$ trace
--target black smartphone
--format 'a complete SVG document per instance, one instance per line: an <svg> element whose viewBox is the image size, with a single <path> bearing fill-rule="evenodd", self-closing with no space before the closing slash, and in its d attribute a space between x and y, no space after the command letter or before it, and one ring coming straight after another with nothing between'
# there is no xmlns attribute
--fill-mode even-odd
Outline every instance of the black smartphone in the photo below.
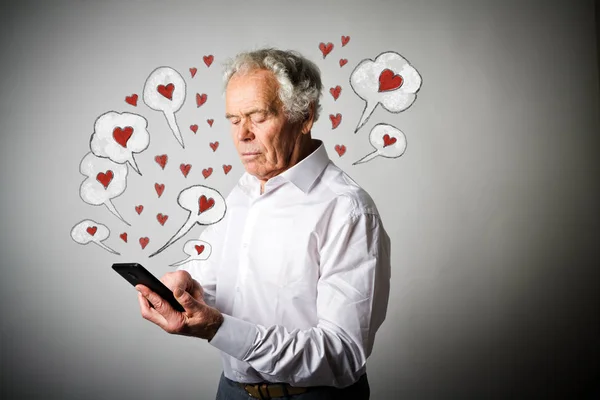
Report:
<svg viewBox="0 0 600 400"><path fill-rule="evenodd" d="M135 287L138 284L143 284L156 293L163 299L169 303L174 309L181 312L186 311L183 307L175 298L171 290L167 287L157 278L150 272L138 263L114 263L112 268ZM151 303L149 304L153 307Z"/></svg>

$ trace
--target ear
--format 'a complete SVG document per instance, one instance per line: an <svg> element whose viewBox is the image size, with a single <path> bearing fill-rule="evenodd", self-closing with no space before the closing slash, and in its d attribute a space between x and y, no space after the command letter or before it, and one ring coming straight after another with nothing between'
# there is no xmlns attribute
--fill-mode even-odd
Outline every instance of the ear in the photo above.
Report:
<svg viewBox="0 0 600 400"><path fill-rule="evenodd" d="M316 104L312 103L309 108L307 116L305 118L302 123L302 127L301 131L303 135L304 134L310 133L314 122L314 111L315 105Z"/></svg>

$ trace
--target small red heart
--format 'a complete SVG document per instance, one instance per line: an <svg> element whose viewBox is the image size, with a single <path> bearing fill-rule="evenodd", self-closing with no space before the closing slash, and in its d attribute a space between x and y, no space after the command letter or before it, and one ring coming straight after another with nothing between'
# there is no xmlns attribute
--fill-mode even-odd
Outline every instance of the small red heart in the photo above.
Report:
<svg viewBox="0 0 600 400"><path fill-rule="evenodd" d="M342 46L344 46L349 42L350 38L350 36L341 36L341 40Z"/></svg>
<svg viewBox="0 0 600 400"><path fill-rule="evenodd" d="M213 170L210 166L208 169L203 169L202 173L205 178L205 179L209 177L212 174Z"/></svg>
<svg viewBox="0 0 600 400"><path fill-rule="evenodd" d="M384 145L383 147L385 147L393 144L396 143L397 139L396 137L390 137L390 135L388 134L383 135Z"/></svg>
<svg viewBox="0 0 600 400"><path fill-rule="evenodd" d="M224 173L227 174L228 174L228 173L232 168L232 166L230 165L225 165L224 163L223 167Z"/></svg>
<svg viewBox="0 0 600 400"><path fill-rule="evenodd" d="M335 151L337 152L340 157L344 155L346 151L346 146L344 145L336 145L335 147Z"/></svg>
<svg viewBox="0 0 600 400"><path fill-rule="evenodd" d="M398 88L403 84L403 80L402 76L394 74L392 70L388 69L384 69L381 73L379 77L379 92L388 91L394 90Z"/></svg>
<svg viewBox="0 0 600 400"><path fill-rule="evenodd" d="M198 125L196 124L192 124L194 125L190 125L190 129L195 133L197 133L198 127Z"/></svg>
<svg viewBox="0 0 600 400"><path fill-rule="evenodd" d="M168 156L165 154L161 155L159 155L155 156L155 160L164 171L164 169L166 164L168 160Z"/></svg>
<svg viewBox="0 0 600 400"><path fill-rule="evenodd" d="M195 248L197 252L197 255L199 255L204 251L205 247L204 245L195 245Z"/></svg>
<svg viewBox="0 0 600 400"><path fill-rule="evenodd" d="M319 45L319 49L320 49L323 55L323 59L324 58L333 50L333 43L330 42L326 44L322 42Z"/></svg>
<svg viewBox="0 0 600 400"><path fill-rule="evenodd" d="M143 249L147 246L149 242L149 238L147 237L141 237L139 240L142 250Z"/></svg>
<svg viewBox="0 0 600 400"><path fill-rule="evenodd" d="M340 67L342 67L347 64L348 60L343 58L344 59L340 59L339 62Z"/></svg>
<svg viewBox="0 0 600 400"><path fill-rule="evenodd" d="M213 143L212 141L210 144L210 146L213 150L213 152L216 151L219 145L219 142L217 141Z"/></svg>
<svg viewBox="0 0 600 400"><path fill-rule="evenodd" d="M341 88L342 89L338 84L335 88L330 88L330 94L333 96L334 100L337 100L341 92Z"/></svg>
<svg viewBox="0 0 600 400"><path fill-rule="evenodd" d="M197 68L193 67L194 68L189 68L190 74L191 72L191 74L192 79L195 75L197 71Z"/></svg>
<svg viewBox="0 0 600 400"><path fill-rule="evenodd" d="M170 100L172 100L172 97L175 87L173 83L170 83L165 86L166 85L158 85L157 90L159 93Z"/></svg>
<svg viewBox="0 0 600 400"><path fill-rule="evenodd" d="M207 55L209 56L204 56L203 59L204 62L209 68L214 59L214 56L212 55Z"/></svg>
<svg viewBox="0 0 600 400"><path fill-rule="evenodd" d="M112 180L114 176L113 172L111 170L107 170L105 173L99 172L96 177L97 181L101 183L104 187L106 189Z"/></svg>
<svg viewBox="0 0 600 400"><path fill-rule="evenodd" d="M89 235L94 236L97 230L97 227L95 226L91 227L88 227L86 230Z"/></svg>
<svg viewBox="0 0 600 400"><path fill-rule="evenodd" d="M135 207L135 209L138 214L139 215L140 215L144 208L143 205L139 205Z"/></svg>
<svg viewBox="0 0 600 400"><path fill-rule="evenodd" d="M214 119L207 119L207 122L210 126L211 128L213 125Z"/></svg>
<svg viewBox="0 0 600 400"><path fill-rule="evenodd" d="M342 115L339 113L334 116L335 115L331 114L329 116L332 123L332 129L336 129L339 125L341 123Z"/></svg>
<svg viewBox="0 0 600 400"><path fill-rule="evenodd" d="M158 197L162 197L161 196L165 188L165 186L166 185L162 184L155 183L155 189L158 195Z"/></svg>
<svg viewBox="0 0 600 400"><path fill-rule="evenodd" d="M113 137L116 142L124 148L126 148L128 140L129 140L133 133L133 127L129 126L125 127L126 128L115 127L113 131Z"/></svg>
<svg viewBox="0 0 600 400"><path fill-rule="evenodd" d="M168 215L164 215L161 213L160 213L156 216L158 221L163 227L168 218Z"/></svg>
<svg viewBox="0 0 600 400"><path fill-rule="evenodd" d="M127 96L125 97L125 101L129 104L133 106L137 106L138 95L136 94L132 94L131 96Z"/></svg>
<svg viewBox="0 0 600 400"><path fill-rule="evenodd" d="M125 242L127 242L127 238L128 236L126 232L120 234L120 238Z"/></svg>
<svg viewBox="0 0 600 400"><path fill-rule="evenodd" d="M180 166L180 169L185 178L186 177L187 177L191 169L192 165L190 164L183 164L183 162Z"/></svg>
<svg viewBox="0 0 600 400"><path fill-rule="evenodd" d="M199 107L203 105L206 101L207 100L207 96L208 95L204 94L201 95L197 93L196 96L197 107Z"/></svg>
<svg viewBox="0 0 600 400"><path fill-rule="evenodd" d="M199 210L198 215L199 215L204 212L213 207L216 201L212 198L207 199L206 195L202 195L199 199Z"/></svg>

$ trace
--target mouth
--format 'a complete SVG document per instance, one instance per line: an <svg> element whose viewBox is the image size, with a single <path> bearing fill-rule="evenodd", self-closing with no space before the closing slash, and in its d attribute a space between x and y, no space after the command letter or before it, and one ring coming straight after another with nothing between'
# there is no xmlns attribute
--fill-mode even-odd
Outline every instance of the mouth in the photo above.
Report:
<svg viewBox="0 0 600 400"><path fill-rule="evenodd" d="M245 152L240 155L244 156L254 156L260 154L260 152Z"/></svg>

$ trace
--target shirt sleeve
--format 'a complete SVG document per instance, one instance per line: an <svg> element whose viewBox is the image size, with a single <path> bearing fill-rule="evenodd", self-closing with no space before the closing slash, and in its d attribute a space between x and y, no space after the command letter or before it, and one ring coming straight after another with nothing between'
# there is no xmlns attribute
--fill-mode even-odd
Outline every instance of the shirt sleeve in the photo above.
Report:
<svg viewBox="0 0 600 400"><path fill-rule="evenodd" d="M390 286L390 241L377 214L365 214L353 216L327 240L321 249L320 277L317 286L317 326L309 329L290 331L279 325L266 327L227 315L210 344L233 357L248 363L267 381L286 382L296 386L319 385L332 385L338 387L345 387L355 382L365 370L366 360L371 353L376 332L386 317Z"/></svg>
<svg viewBox="0 0 600 400"><path fill-rule="evenodd" d="M208 306L215 307L216 296L217 270L219 263L221 244L220 240L221 236L220 231L222 227L223 220L217 223L207 226L200 235L199 239L208 243L211 247L209 258L205 260L193 260L178 267L177 270L184 270L190 273L193 279L199 282L204 291L204 300Z"/></svg>

